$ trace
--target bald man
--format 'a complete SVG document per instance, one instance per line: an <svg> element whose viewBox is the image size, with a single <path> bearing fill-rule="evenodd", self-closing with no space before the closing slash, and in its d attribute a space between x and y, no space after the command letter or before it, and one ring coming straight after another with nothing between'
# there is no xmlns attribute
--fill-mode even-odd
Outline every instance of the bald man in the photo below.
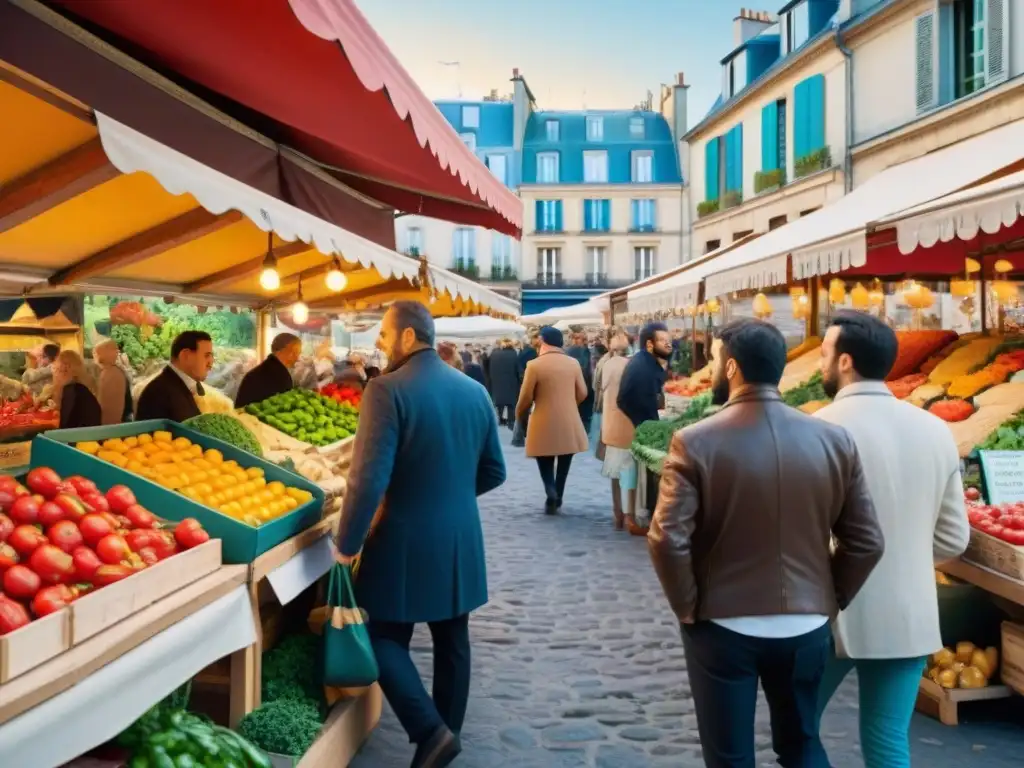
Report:
<svg viewBox="0 0 1024 768"><path fill-rule="evenodd" d="M281 333L274 338L271 345L271 354L262 362L245 375L239 387L235 400L235 406L239 408L268 399L274 395L288 391L294 387L291 370L297 362L302 352L302 344L298 336L288 333Z"/></svg>
<svg viewBox="0 0 1024 768"><path fill-rule="evenodd" d="M97 393L102 413L102 425L118 424L132 420L132 402L130 382L127 373L117 364L120 348L114 340L107 340L94 347L93 357L100 367Z"/></svg>

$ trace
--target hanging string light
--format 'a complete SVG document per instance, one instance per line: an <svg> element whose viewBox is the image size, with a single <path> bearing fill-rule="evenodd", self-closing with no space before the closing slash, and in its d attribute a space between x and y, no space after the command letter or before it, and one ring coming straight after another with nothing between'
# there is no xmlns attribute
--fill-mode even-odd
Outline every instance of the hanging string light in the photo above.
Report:
<svg viewBox="0 0 1024 768"><path fill-rule="evenodd" d="M341 292L347 286L347 278L342 270L340 261L338 257L334 256L331 267L326 276L326 284L328 289L336 293Z"/></svg>
<svg viewBox="0 0 1024 768"><path fill-rule="evenodd" d="M279 289L281 284L280 277L277 268L277 259L273 250L273 233L269 230L267 238L267 252L263 262L262 269L259 280L261 287L267 291L275 291Z"/></svg>
<svg viewBox="0 0 1024 768"><path fill-rule="evenodd" d="M302 285L302 280L300 275L298 284L297 299L291 308L292 317L295 323L301 325L306 323L309 318L309 308L303 300Z"/></svg>

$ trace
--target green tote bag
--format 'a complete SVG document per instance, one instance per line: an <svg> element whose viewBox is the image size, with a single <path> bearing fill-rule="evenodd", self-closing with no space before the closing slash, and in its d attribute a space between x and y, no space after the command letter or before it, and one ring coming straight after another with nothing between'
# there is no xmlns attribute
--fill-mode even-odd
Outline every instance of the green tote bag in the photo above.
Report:
<svg viewBox="0 0 1024 768"><path fill-rule="evenodd" d="M350 568L337 563L331 569L327 598L328 614L323 633L324 684L331 687L348 688L366 687L376 682L379 676L379 670L362 613L356 604Z"/></svg>

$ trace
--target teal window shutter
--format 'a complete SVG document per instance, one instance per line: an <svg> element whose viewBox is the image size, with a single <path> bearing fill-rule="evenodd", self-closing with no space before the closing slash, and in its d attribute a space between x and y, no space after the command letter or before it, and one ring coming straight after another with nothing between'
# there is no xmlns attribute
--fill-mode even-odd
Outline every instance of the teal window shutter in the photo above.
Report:
<svg viewBox="0 0 1024 768"><path fill-rule="evenodd" d="M584 231L591 231L595 228L593 219L594 201L587 199L583 200L584 216Z"/></svg>
<svg viewBox="0 0 1024 768"><path fill-rule="evenodd" d="M761 121L761 137L762 171L771 171L779 168L780 160L778 156L778 107L777 102L773 101L763 107Z"/></svg>
<svg viewBox="0 0 1024 768"><path fill-rule="evenodd" d="M808 110L806 81L802 81L795 86L794 93L793 134L793 153L794 161L808 155Z"/></svg>
<svg viewBox="0 0 1024 768"><path fill-rule="evenodd" d="M639 211L639 200L630 200L631 214L631 229L635 230L638 229L640 220Z"/></svg>
<svg viewBox="0 0 1024 768"><path fill-rule="evenodd" d="M602 231L609 231L611 226L610 217L610 200L605 199L600 201L600 208L601 214L600 223Z"/></svg>
<svg viewBox="0 0 1024 768"><path fill-rule="evenodd" d="M554 211L554 225L553 230L557 232L563 232L563 219L562 200L553 201Z"/></svg>
<svg viewBox="0 0 1024 768"><path fill-rule="evenodd" d="M718 200L720 183L719 178L719 145L721 141L720 137L715 137L707 142L705 146L705 200Z"/></svg>
<svg viewBox="0 0 1024 768"><path fill-rule="evenodd" d="M545 201L541 200L537 200L535 203L535 227L537 231L544 231L546 228L546 212Z"/></svg>
<svg viewBox="0 0 1024 768"><path fill-rule="evenodd" d="M733 145L733 183L730 189L737 191L742 191L743 187L743 124L739 123L731 130L734 136Z"/></svg>
<svg viewBox="0 0 1024 768"><path fill-rule="evenodd" d="M819 74L806 79L806 92L808 117L807 152L811 153L823 148L826 144L825 135L825 75Z"/></svg>
<svg viewBox="0 0 1024 768"><path fill-rule="evenodd" d="M937 105L936 60L936 25L935 14L932 10L915 18L915 56L916 60L915 83L916 95L915 99L916 109L918 113L930 110Z"/></svg>

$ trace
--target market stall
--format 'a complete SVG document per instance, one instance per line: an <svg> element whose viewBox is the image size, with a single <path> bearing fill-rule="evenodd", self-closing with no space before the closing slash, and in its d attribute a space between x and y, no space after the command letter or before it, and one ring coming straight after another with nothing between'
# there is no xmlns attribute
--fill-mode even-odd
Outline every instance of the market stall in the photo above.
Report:
<svg viewBox="0 0 1024 768"><path fill-rule="evenodd" d="M545 312L531 315L521 315L517 321L523 326L534 326L553 325L562 329L572 325L595 326L602 326L606 324L606 317L609 313L609 306L607 300L595 298L573 305L546 310Z"/></svg>

